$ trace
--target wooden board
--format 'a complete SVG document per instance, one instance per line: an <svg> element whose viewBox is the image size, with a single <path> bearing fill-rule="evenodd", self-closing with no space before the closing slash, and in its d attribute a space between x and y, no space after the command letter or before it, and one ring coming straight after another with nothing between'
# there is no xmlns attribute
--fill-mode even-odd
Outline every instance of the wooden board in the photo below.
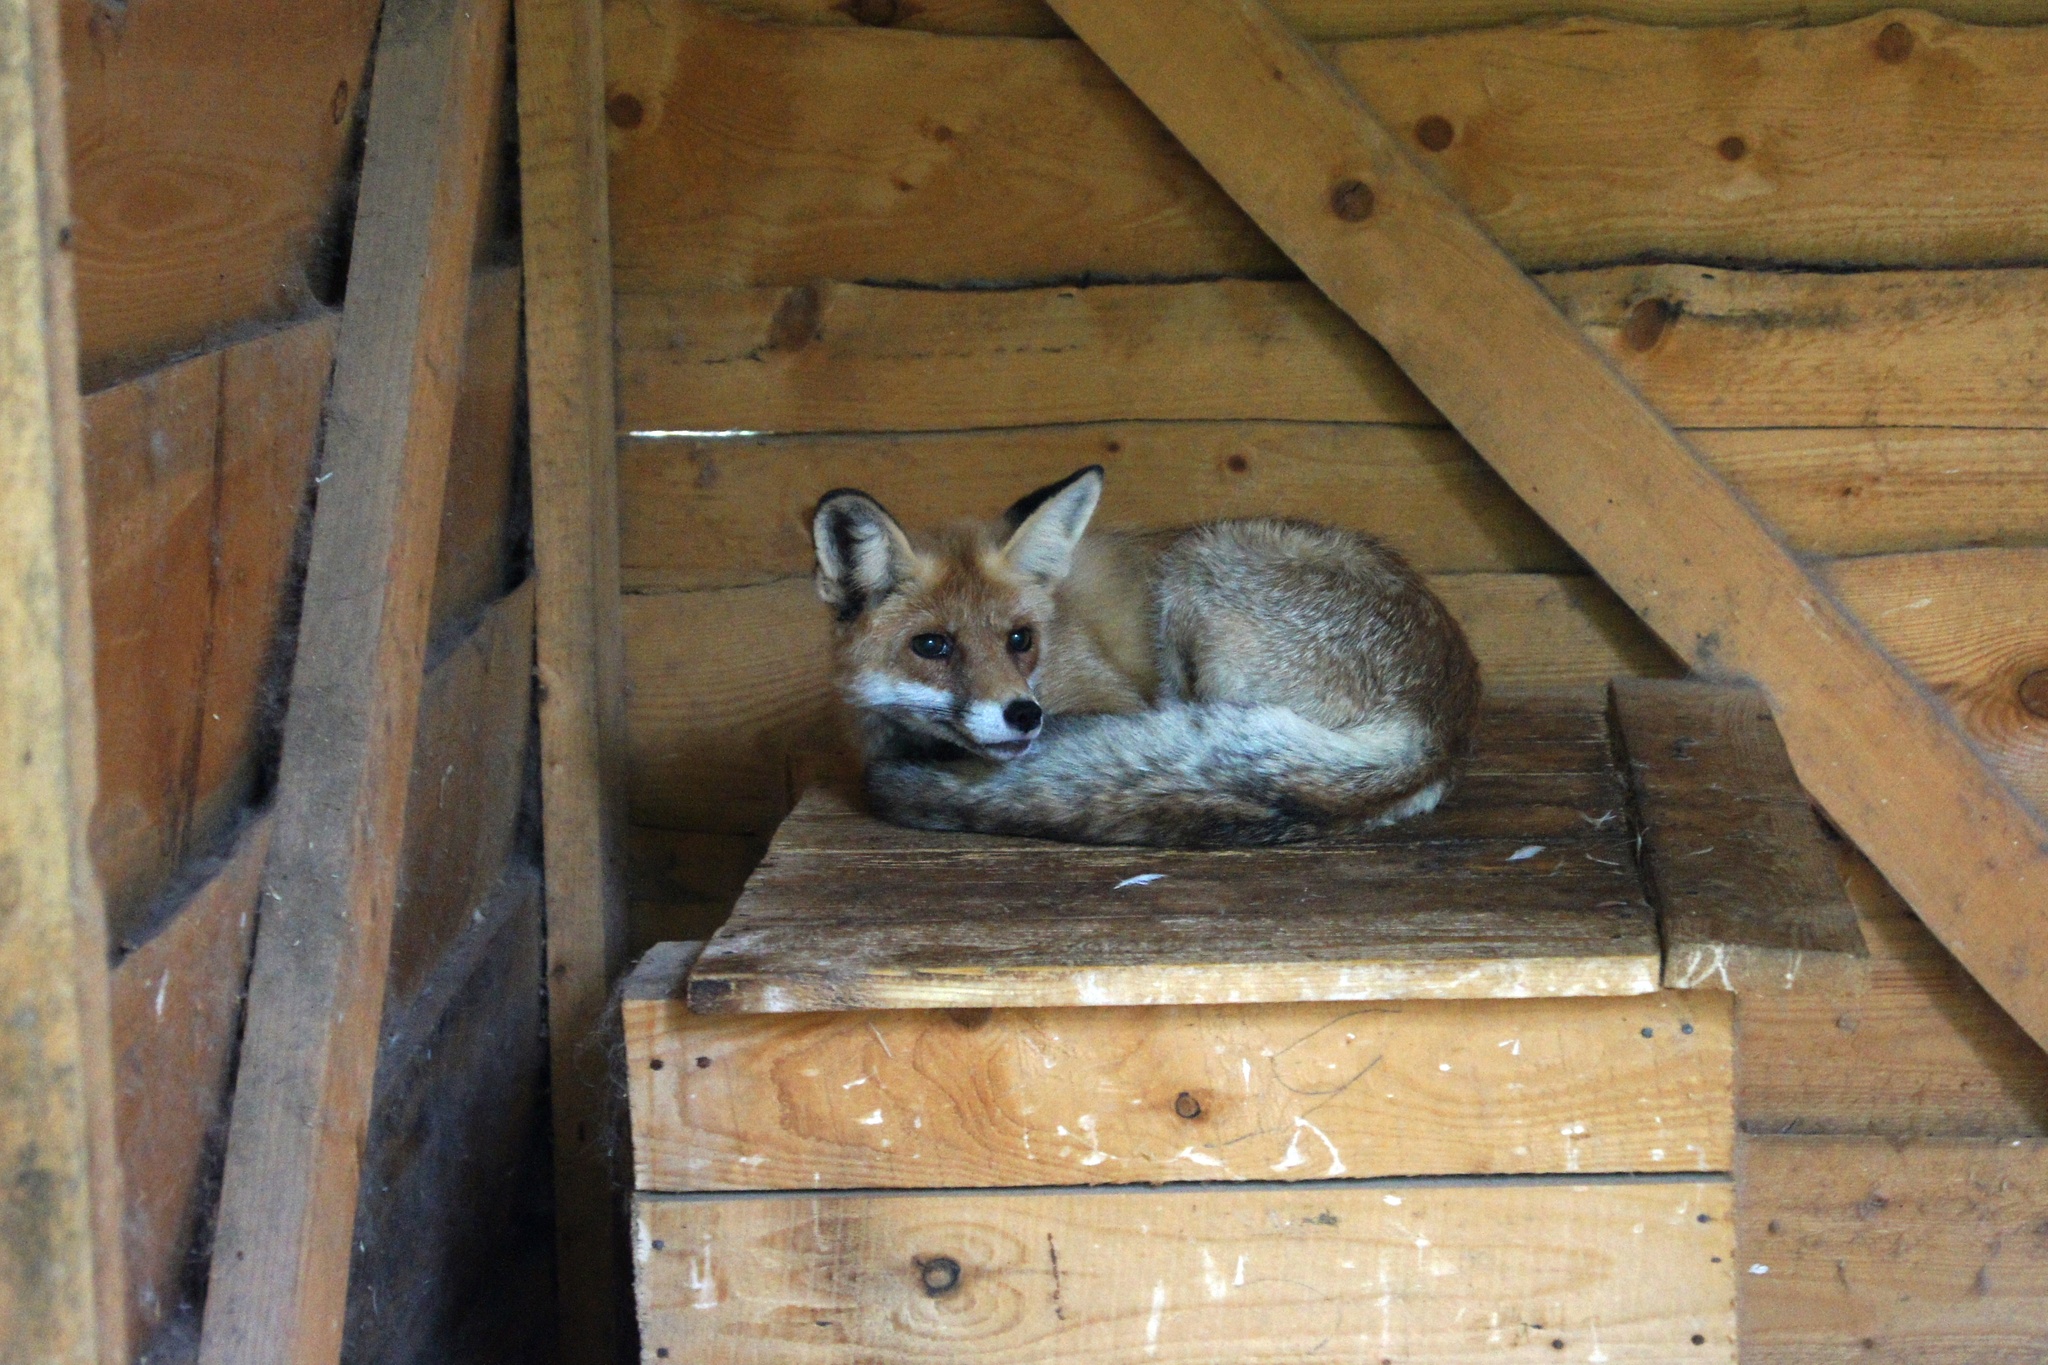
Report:
<svg viewBox="0 0 2048 1365"><path fill-rule="evenodd" d="M1042 0L875 0L860 5L844 0L714 0L718 7L738 15L780 22L846 26L856 24L945 33L1044 37L1065 35L1068 29ZM1304 0L1277 0L1274 9L1309 39L1337 39L1480 28L1550 19L1576 19L1587 12L1581 0ZM1664 25L1811 24L1857 19L1874 12L1870 0L1821 0L1795 4L1782 0L1604 0L1599 12L1619 18ZM1954 19L1991 24L2034 24L2048 21L2048 7L2036 0L1947 0L1941 11Z"/></svg>
<svg viewBox="0 0 2048 1365"><path fill-rule="evenodd" d="M789 807L789 754L838 744L838 719L830 689L828 619L809 580L784 580L760 586L698 593L628 596L624 602L632 764L629 772L633 818L646 824L731 832L768 832ZM1440 577L1431 581L1471 639L1490 689L1598 687L1616 673L1672 674L1679 667L1596 580L1584 577L1474 574Z"/></svg>
<svg viewBox="0 0 2048 1365"><path fill-rule="evenodd" d="M331 257L347 219L362 93L379 5L373 0L320 0L308 3L190 0L174 5L106 5L87 0L62 0L69 160L74 178L80 321L87 386L97 388L252 324L281 322L339 294Z"/></svg>
<svg viewBox="0 0 2048 1365"><path fill-rule="evenodd" d="M90 586L78 395L78 354L57 24L52 6L9 0L0 4L0 657L8 661L0 693L0 753L7 755L0 790L0 1098L0 1168L8 1172L0 1206L0 1339L11 1356L68 1365L120 1365L128 1359L121 1178L116 1145L104 912L90 857L89 832L96 773Z"/></svg>
<svg viewBox="0 0 2048 1365"><path fill-rule="evenodd" d="M1144 419L1441 422L1381 349L1308 285L1291 281L1227 281L959 292L838 284L621 296L618 303L620 421L624 431L770 432L935 430ZM2048 318L2048 270L1874 272L1843 275L1736 271L1692 266L1633 266L1545 275L1538 281L1593 344L1678 428L1929 426L2038 429L2048 425L2048 387L2029 361Z"/></svg>
<svg viewBox="0 0 2048 1365"><path fill-rule="evenodd" d="M601 1028L625 940L625 901L620 859L625 800L625 691L619 616L612 295L603 128L604 60L599 7L585 0L516 0L521 235L525 273L527 385L536 571L536 644L546 876L548 992L560 1353L565 1365L611 1365L628 1330L622 1225L616 1213L610 1139L612 1083L600 1051L585 1045Z"/></svg>
<svg viewBox="0 0 2048 1365"><path fill-rule="evenodd" d="M2048 55L2048 28L1970 28L1931 15L1889 12L1826 28L1662 28L1583 18L1555 25L1342 44L1323 55L1387 127L1402 131L1419 164L1523 267L1546 269L1640 259L1750 261L1869 267L2034 263L2048 251L2048 111L2033 94ZM745 23L691 0L607 6L613 248L619 289L638 294L710 284L791 286L817 280L876 280L940 285L1289 274L1278 250L1083 45Z"/></svg>
<svg viewBox="0 0 2048 1365"><path fill-rule="evenodd" d="M2048 1056L1990 999L1859 854L1844 850L1844 878L1870 952L1867 976L1861 982L1746 994L1741 1000L1737 1079L1737 1115L1748 1132L1867 1134L1903 1139L1918 1136L2048 1136Z"/></svg>
<svg viewBox="0 0 2048 1365"><path fill-rule="evenodd" d="M2035 892L2048 883L2048 824L2006 786L1933 703L1769 530L1458 207L1418 172L1395 140L1258 0L1189 0L1139 14L1094 0L1057 0L1056 8L1322 289L1377 335L1403 368L1517 490L1665 640L1699 667L1755 678L1769 693L1802 779L1841 829L1865 849L1987 988L2032 1035L2048 1038L2048 979L2033 964L2048 948L2048 920Z"/></svg>
<svg viewBox="0 0 2048 1365"><path fill-rule="evenodd" d="M204 1364L332 1361L339 1352L362 1137L367 1121L422 677L435 550L457 392L486 137L502 87L507 10L502 1L396 0L383 11L348 303L344 310L278 788L276 826L256 949L201 1346Z"/></svg>
<svg viewBox="0 0 2048 1365"><path fill-rule="evenodd" d="M181 905L159 934L124 957L110 979L117 1107L116 1115L126 1203L122 1222L129 1280L129 1340L143 1344L178 1311L186 1293L192 1251L211 1217L218 1137L225 1122L262 872L270 840L271 821L263 817L244 827L227 858Z"/></svg>
<svg viewBox="0 0 2048 1365"><path fill-rule="evenodd" d="M2038 1359L2048 1352L2048 1250L2043 1247L2041 1215L2048 1202L2048 1144L2038 1140L1893 1142L1880 1139L1775 1138L1744 1140L1738 1171L1737 1232L1742 1360L1763 1365L1823 1365L1851 1361L1885 1365L1953 1365Z"/></svg>
<svg viewBox="0 0 2048 1365"><path fill-rule="evenodd" d="M440 639L447 631L465 629L503 594L513 576L514 490L522 454L519 438L521 399L521 273L517 266L493 266L479 270L472 281L460 388L438 546L429 639Z"/></svg>
<svg viewBox="0 0 2048 1365"><path fill-rule="evenodd" d="M716 1198L640 1195L635 1206L643 1345L658 1355L712 1365L918 1358L1015 1365L1052 1359L1112 1362L1292 1362L1326 1352L1341 1360L1475 1362L1513 1354L1626 1362L1735 1360L1732 1186L1698 1179L1602 1182L1342 1183L1295 1189L1194 1187L1073 1194L844 1195Z"/></svg>
<svg viewBox="0 0 2048 1365"><path fill-rule="evenodd" d="M1732 1137L1732 1006L1711 993L1535 1001L1427 1001L1054 1010L975 1010L722 1016L693 1015L683 1001L683 978L697 945L669 943L650 951L625 986L624 1014L636 1189L658 1191L1039 1186L1426 1175L1706 1171L1727 1169Z"/></svg>
<svg viewBox="0 0 2048 1365"><path fill-rule="evenodd" d="M185 361L93 395L84 404L95 618L95 681L99 721L99 795L92 841L115 940L135 942L149 933L152 903L187 857L211 848L235 821L256 780L280 660L277 633L299 520L307 503L336 331L330 315Z"/></svg>
<svg viewBox="0 0 2048 1365"><path fill-rule="evenodd" d="M827 788L812 788L780 828L731 916L690 971L689 1006L704 1013L799 1012L803 1010L1169 1004L1633 994L1655 988L1659 961L1655 927L1633 864L1630 834L1618 814L1622 799L1598 711L1551 710L1545 723L1576 728L1573 739L1526 739L1523 708L1498 705L1473 762L1474 776L1433 815L1373 832L1293 848L1216 851L1052 847L1035 841L900 830L858 812ZM1582 790L1585 805L1568 824L1527 801L1528 778Z"/></svg>
<svg viewBox="0 0 2048 1365"><path fill-rule="evenodd" d="M1820 980L1853 981L1868 959L1856 916L1837 871L1837 858L1785 753L1765 698L1755 689L1670 680L1616 679L1610 690L1616 735L1627 765L1641 867L1658 913L1665 954L1663 982L1672 989L1787 990Z"/></svg>

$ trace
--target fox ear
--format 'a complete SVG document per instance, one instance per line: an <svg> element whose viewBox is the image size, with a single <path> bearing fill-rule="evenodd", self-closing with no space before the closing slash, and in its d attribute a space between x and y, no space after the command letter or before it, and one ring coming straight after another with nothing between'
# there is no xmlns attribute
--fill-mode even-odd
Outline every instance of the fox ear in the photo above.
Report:
<svg viewBox="0 0 2048 1365"><path fill-rule="evenodd" d="M1101 466L1090 466L1021 499L1004 516L1013 531L1003 550L1003 556L1012 569L1046 582L1058 581L1069 572L1072 556L1098 504L1105 476Z"/></svg>
<svg viewBox="0 0 2048 1365"><path fill-rule="evenodd" d="M811 520L817 560L816 585L820 598L835 608L841 620L850 621L893 590L909 572L916 554L903 530L878 502L858 490L838 489L823 496Z"/></svg>

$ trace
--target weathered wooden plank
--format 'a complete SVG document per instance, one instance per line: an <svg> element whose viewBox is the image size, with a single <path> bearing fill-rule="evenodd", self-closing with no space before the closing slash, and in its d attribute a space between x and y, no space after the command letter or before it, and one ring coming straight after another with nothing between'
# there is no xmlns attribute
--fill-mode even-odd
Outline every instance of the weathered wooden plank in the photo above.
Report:
<svg viewBox="0 0 2048 1365"><path fill-rule="evenodd" d="M566 1365L610 1365L624 1330L625 1269L609 1137L612 1085L600 1050L585 1045L600 1028L626 936L621 846L625 814L625 683L619 607L612 288L603 125L604 59L600 9L586 0L516 0L522 253L525 270L527 384L536 570L536 654L540 702L559 1339Z"/></svg>
<svg viewBox="0 0 2048 1365"><path fill-rule="evenodd" d="M808 579L787 579L752 587L680 594L631 595L624 598L631 751L629 778L634 820L646 824L738 833L767 832L789 807L789 754L837 746L839 731L831 688L827 620ZM1433 583L1473 642L1490 689L1600 685L1616 673L1671 674L1678 666L1594 579L1547 575L1472 574L1437 577Z"/></svg>
<svg viewBox="0 0 2048 1365"><path fill-rule="evenodd" d="M1322 289L1370 329L1471 442L1661 637L1699 666L1754 678L1768 691L1804 784L2030 1034L2048 1038L2048 977L2033 965L2048 948L2048 916L2037 893L2048 881L2048 825L1999 778L1950 721L1734 492L1720 481L1535 285L1410 162L1400 146L1259 0L1191 0L1138 13L1092 0L1057 0L1056 8Z"/></svg>
<svg viewBox="0 0 2048 1365"><path fill-rule="evenodd" d="M1897 1142L1865 1138L1753 1138L1743 1141L1738 1172L1737 1223L1742 1359L1769 1365L1814 1365L1852 1361L1896 1365L1942 1365L2035 1359L2048 1352L2048 1320L2039 1309L2048 1292L2048 1253L2043 1246L2040 1211L2048 1204L2048 1144L2038 1140Z"/></svg>
<svg viewBox="0 0 2048 1365"><path fill-rule="evenodd" d="M1523 267L1548 269L1646 258L1897 267L2037 262L2048 249L2041 162L2048 157L2048 112L2031 96L2048 55L2048 28L1971 28L1926 13L1891 12L1825 28L1670 29L1583 18L1553 25L1335 45L1323 55L1383 123L1408 135L1418 163ZM625 292L857 279L936 284L1287 274L1286 259L1083 45L745 23L691 0L607 8L615 270Z"/></svg>
<svg viewBox="0 0 2048 1365"><path fill-rule="evenodd" d="M1751 688L1668 680L1616 679L1611 688L1617 739L1628 767L1639 857L1658 915L1665 953L1664 984L1675 989L1781 990L1821 980L1852 980L1868 959L1855 912L1837 872L1837 858L1787 757L1763 695Z"/></svg>
<svg viewBox="0 0 2048 1365"><path fill-rule="evenodd" d="M278 788L274 850L268 866L201 1346L206 1364L333 1361L340 1346L362 1136L367 1122L424 658L431 584L459 375L486 136L503 77L506 6L499 0L395 0L383 13L348 301L343 320Z"/></svg>
<svg viewBox="0 0 2048 1365"><path fill-rule="evenodd" d="M11 1356L66 1365L116 1365L127 1360L121 1181L115 1142L104 915L91 863L88 833L95 777L90 584L79 427L77 334L67 230L70 223L56 14L50 5L10 0L0 6L0 659L0 753L7 755L0 790L0 1122L0 1339Z"/></svg>
<svg viewBox="0 0 2048 1365"><path fill-rule="evenodd" d="M1302 282L1229 280L1200 283L957 291L826 285L620 296L620 413L625 431L905 431L1147 419L1441 422L1381 349ZM2048 385L2040 381L2040 337L2048 325L2048 270L1878 272L1843 275L1735 271L1686 265L1626 267L1545 275L1538 280L1601 352L1678 428L1929 426L1933 427L2048 428Z"/></svg>
<svg viewBox="0 0 2048 1365"><path fill-rule="evenodd" d="M669 943L652 950L628 982L623 1004L637 1189L651 1191L980 1187L1417 1175L1724 1170L1730 1161L1732 1005L1709 994L1554 1000L1036 1010L901 1011L861 1014L703 1016L688 1012L681 984L697 945Z"/></svg>
<svg viewBox="0 0 2048 1365"><path fill-rule="evenodd" d="M503 595L512 572L511 519L516 468L521 454L518 440L521 360L520 269L512 265L479 269L472 283L460 388L438 546L429 638L464 624Z"/></svg>
<svg viewBox="0 0 2048 1365"><path fill-rule="evenodd" d="M1284 1361L1340 1349L1351 1359L1480 1362L1518 1348L1544 1355L1601 1353L1614 1362L1735 1360L1733 1188L1725 1182L1700 1181L1389 1183L1293 1189L1192 1187L1085 1194L808 1195L714 1198L641 1195L635 1205L643 1341L658 1354L715 1365L937 1356L989 1365L1068 1359L1118 1363Z"/></svg>
<svg viewBox="0 0 2048 1365"><path fill-rule="evenodd" d="M224 862L179 907L160 933L125 956L111 975L112 1034L115 1057L117 1127L126 1202L122 1223L129 1280L129 1339L142 1344L178 1310L185 1292L192 1248L211 1215L212 1146L227 1115L235 1045L242 1017L242 993L254 936L261 876L270 840L271 822L264 816L244 828Z"/></svg>
<svg viewBox="0 0 2048 1365"><path fill-rule="evenodd" d="M311 4L198 0L172 5L111 6L86 0L63 0L62 15L70 163L74 175L80 323L87 384L94 389L249 324L285 320L339 294L331 258L350 197L350 163L378 5L375 0L322 0Z"/></svg>
<svg viewBox="0 0 2048 1365"><path fill-rule="evenodd" d="M99 717L99 799L94 812L94 857L106 894L110 931L118 942L147 934L146 910L186 857L218 839L252 791L278 650L276 635L294 539L309 488L335 335L335 319L325 316L127 381L85 399L88 510L92 529L96 689Z"/></svg>
<svg viewBox="0 0 2048 1365"><path fill-rule="evenodd" d="M1892 1137L2006 1135L2048 1136L2048 1056L2009 1019L1916 918L1862 855L1844 849L1842 871L1871 955L1866 980L1805 990L1754 992L1741 999L1741 1045L1737 1062L1737 1116L1749 1132L1869 1134Z"/></svg>
<svg viewBox="0 0 2048 1365"><path fill-rule="evenodd" d="M745 17L788 23L890 27L933 32L998 36L1057 37L1069 30L1042 0L769 0L711 0L720 8ZM1314 0L1277 0L1274 9L1305 38L1327 40L1433 32L1579 18L1587 12L1580 0ZM1822 0L1795 4L1780 0L1604 0L1599 11L1614 18L1661 25L1812 24L1854 20L1878 11L1869 0ZM2048 21L2048 7L2035 0L1945 0L1940 11L1953 19L1984 24L2034 24Z"/></svg>

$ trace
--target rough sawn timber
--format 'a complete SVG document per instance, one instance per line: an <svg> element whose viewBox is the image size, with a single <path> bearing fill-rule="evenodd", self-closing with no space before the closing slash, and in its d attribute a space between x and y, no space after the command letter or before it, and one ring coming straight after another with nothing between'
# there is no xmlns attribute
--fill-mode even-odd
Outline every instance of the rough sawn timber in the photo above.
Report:
<svg viewBox="0 0 2048 1365"><path fill-rule="evenodd" d="M1873 643L1860 624L1478 227L1408 159L1408 154L1316 56L1258 0L1175 0L1138 11L1103 0L1057 0L1055 8L1322 290L1362 324L1462 433L1673 649L1703 671L1751 676L1766 690L1804 784L1997 1000L2037 1039L2048 1039L2048 829L1980 757L1940 707Z"/></svg>
<svg viewBox="0 0 2048 1365"><path fill-rule="evenodd" d="M502 83L506 10L503 0L394 0L383 12L347 303L344 307L275 813L201 1344L204 1365L330 1365L340 1349L360 1157L370 1104L445 483L489 130Z"/></svg>

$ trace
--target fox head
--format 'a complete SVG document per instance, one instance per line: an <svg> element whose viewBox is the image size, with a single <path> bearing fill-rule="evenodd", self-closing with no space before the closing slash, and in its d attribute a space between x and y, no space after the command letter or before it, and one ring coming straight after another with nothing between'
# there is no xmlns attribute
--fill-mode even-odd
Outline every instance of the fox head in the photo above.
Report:
<svg viewBox="0 0 2048 1365"><path fill-rule="evenodd" d="M913 541L875 499L857 490L837 489L821 498L812 520L818 595L837 612L840 683L852 704L920 735L996 761L1020 757L1038 736L1045 716L1033 690L1053 614L1053 589L1071 570L1073 555L1102 494L1103 470L1093 465L1017 501L994 526L956 527L925 541Z"/></svg>

